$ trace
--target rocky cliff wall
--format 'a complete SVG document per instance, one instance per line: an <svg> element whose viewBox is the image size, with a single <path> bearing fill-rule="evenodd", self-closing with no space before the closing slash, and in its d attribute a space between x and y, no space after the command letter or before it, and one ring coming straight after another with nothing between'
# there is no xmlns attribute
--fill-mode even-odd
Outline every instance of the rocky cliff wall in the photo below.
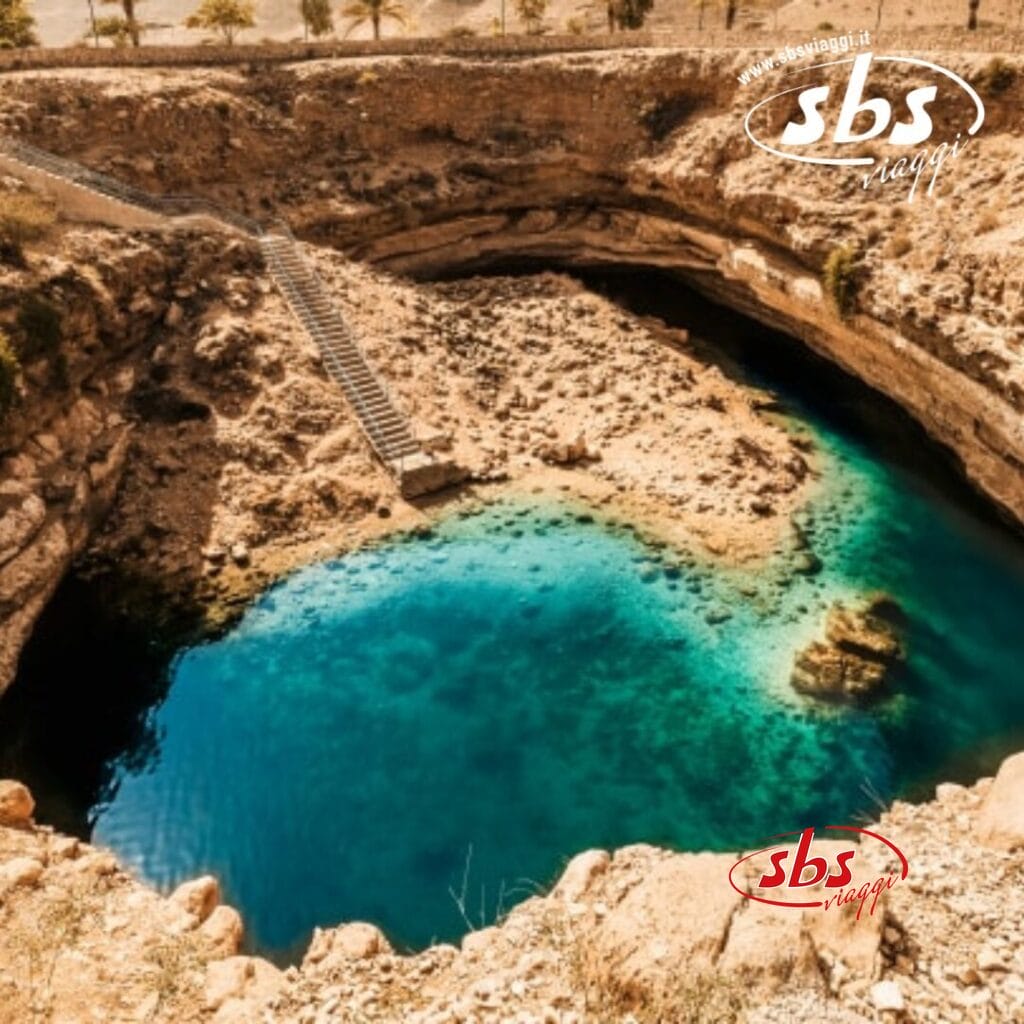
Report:
<svg viewBox="0 0 1024 1024"><path fill-rule="evenodd" d="M1011 57L998 89L988 87L987 57L930 54L978 85L987 103L986 125L962 155L943 170L935 196L907 203L905 183L864 190L847 170L794 165L753 149L741 131L743 114L766 87L738 86L737 75L758 52L652 50L573 54L501 63L469 58L318 62L287 67L116 75L102 71L9 75L0 114L7 128L157 191L199 191L257 215L285 214L305 237L391 270L426 277L528 258L565 267L623 263L672 269L719 300L789 331L899 402L956 455L968 478L1018 523L1024 520L1024 374L1019 356L1024 340L1024 285L1012 253L1021 240L1018 120L1023 68ZM842 317L820 286L823 263L841 245L856 255L857 296L853 312ZM892 65L871 81L895 98L907 85ZM955 128L956 103L937 118L936 140ZM89 128L97 117L114 128L100 139Z"/></svg>

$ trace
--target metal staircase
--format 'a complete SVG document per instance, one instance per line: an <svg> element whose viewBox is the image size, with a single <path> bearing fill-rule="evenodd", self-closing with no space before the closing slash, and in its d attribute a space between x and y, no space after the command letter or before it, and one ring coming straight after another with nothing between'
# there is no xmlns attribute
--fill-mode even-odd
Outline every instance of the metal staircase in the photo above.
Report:
<svg viewBox="0 0 1024 1024"><path fill-rule="evenodd" d="M200 219L231 227L259 240L269 272L299 321L317 344L328 372L341 386L373 450L389 470L401 480L409 459L420 465L432 461L417 441L407 418L398 410L384 382L374 373L356 337L329 296L326 287L301 254L300 248L287 226L281 223L268 230L255 220L210 201L192 196L157 196L21 141L0 136L0 153L11 160L116 203L132 206L180 223Z"/></svg>
<svg viewBox="0 0 1024 1024"><path fill-rule="evenodd" d="M396 409L387 387L372 370L355 336L329 297L323 282L303 257L289 229L282 225L261 234L260 241L268 267L294 313L317 344L328 372L338 381L359 417L365 433L374 449L383 462L400 474L406 459L422 452L406 418Z"/></svg>

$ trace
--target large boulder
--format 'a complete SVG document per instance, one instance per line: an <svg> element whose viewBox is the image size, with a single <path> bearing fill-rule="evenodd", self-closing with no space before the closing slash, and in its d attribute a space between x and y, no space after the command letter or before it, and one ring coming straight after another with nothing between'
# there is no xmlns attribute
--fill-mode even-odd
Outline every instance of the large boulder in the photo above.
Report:
<svg viewBox="0 0 1024 1024"><path fill-rule="evenodd" d="M194 919L197 924L206 921L221 902L221 892L219 884L213 876L203 876L181 884L169 897L170 902L183 910Z"/></svg>
<svg viewBox="0 0 1024 1024"><path fill-rule="evenodd" d="M378 955L392 953L392 948L381 931L372 924L360 922L352 922L333 929L315 929L312 940L303 962L303 966L324 963L328 961L335 962L370 959Z"/></svg>
<svg viewBox="0 0 1024 1024"><path fill-rule="evenodd" d="M883 595L867 598L862 606L852 609L838 602L829 610L825 630L825 641L815 640L797 655L791 677L791 684L798 692L828 699L858 699L873 695L886 683L893 669L905 656L900 631L905 619L895 600Z"/></svg>
<svg viewBox="0 0 1024 1024"><path fill-rule="evenodd" d="M664 1019L690 1019L679 1012L689 1001L732 994L755 1000L790 983L823 993L836 966L864 982L876 977L888 893L882 891L873 915L866 908L857 920L858 901L828 908L777 907L744 898L729 883L731 879L744 892L754 892L766 859L749 860L729 876L736 862L735 854L669 854L637 847L617 852L612 866L635 851L636 871L622 898L616 900L617 884L603 890L602 912L584 932L583 969L607 989L618 993L628 1002L664 1009ZM854 845L843 841L816 841L813 851L835 864L838 853ZM867 862L855 861L853 885L876 881L877 876ZM811 900L835 895L820 883L801 891L801 897Z"/></svg>
<svg viewBox="0 0 1024 1024"><path fill-rule="evenodd" d="M731 920L743 899L726 882L733 857L727 854L699 853L663 857L653 853L643 869L642 877L586 937L593 948L589 961L604 986L638 1002L658 1002L667 998L684 974L695 978L713 973ZM619 861L627 850L615 854Z"/></svg>
<svg viewBox="0 0 1024 1024"><path fill-rule="evenodd" d="M400 491L405 499L412 499L431 494L462 482L468 477L468 470L451 460L437 460L422 454L416 454L399 463L391 464L398 474Z"/></svg>
<svg viewBox="0 0 1024 1024"><path fill-rule="evenodd" d="M31 823L35 807L35 802L28 788L19 782L11 780L0 780L0 825L12 827L24 827Z"/></svg>
<svg viewBox="0 0 1024 1024"><path fill-rule="evenodd" d="M986 795L978 814L977 827L977 837L984 845L1001 850L1011 850L1024 848L1024 752L1006 758L1000 767L996 777Z"/></svg>

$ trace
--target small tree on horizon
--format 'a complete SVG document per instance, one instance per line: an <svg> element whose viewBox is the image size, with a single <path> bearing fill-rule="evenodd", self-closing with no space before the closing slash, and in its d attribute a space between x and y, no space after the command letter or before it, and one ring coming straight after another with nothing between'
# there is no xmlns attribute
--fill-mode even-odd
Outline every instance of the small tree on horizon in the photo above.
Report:
<svg viewBox="0 0 1024 1024"><path fill-rule="evenodd" d="M647 15L653 7L654 0L608 0L608 14L610 31L621 30L634 30L642 28Z"/></svg>
<svg viewBox="0 0 1024 1024"><path fill-rule="evenodd" d="M26 0L0 0L0 49L8 49L23 48L40 44L34 30L34 19L28 10Z"/></svg>
<svg viewBox="0 0 1024 1024"><path fill-rule="evenodd" d="M226 45L230 46L234 44L235 37L239 31L255 26L254 9L252 0L202 0L199 7L185 20L186 27L212 30L219 33Z"/></svg>
<svg viewBox="0 0 1024 1024"><path fill-rule="evenodd" d="M127 22L123 17L115 15L97 18L93 24L92 33L98 47L100 39L109 39L114 47L119 48L127 45L131 37Z"/></svg>
<svg viewBox="0 0 1024 1024"><path fill-rule="evenodd" d="M96 17L94 0L87 0L89 10L90 32L94 40L94 44L98 49L100 39L97 26L97 17Z"/></svg>
<svg viewBox="0 0 1024 1024"><path fill-rule="evenodd" d="M342 16L351 20L346 33L346 37L353 31L368 21L372 24L373 38L378 41L381 37L381 24L383 20L390 19L404 26L408 23L408 14L404 6L397 0L353 0L341 10Z"/></svg>
<svg viewBox="0 0 1024 1024"><path fill-rule="evenodd" d="M299 6L304 25L305 38L308 39L310 32L316 38L326 35L334 30L333 18L330 5L330 0L300 0Z"/></svg>
<svg viewBox="0 0 1024 1024"><path fill-rule="evenodd" d="M532 35L539 34L543 29L543 20L548 4L548 0L516 0L516 9L520 18L525 24L527 33Z"/></svg>
<svg viewBox="0 0 1024 1024"><path fill-rule="evenodd" d="M733 28L738 11L738 0L726 0L725 9L725 27L727 31Z"/></svg>
<svg viewBox="0 0 1024 1024"><path fill-rule="evenodd" d="M980 0L968 0L968 14L967 29L972 31L977 29L978 23L978 11L980 4Z"/></svg>
<svg viewBox="0 0 1024 1024"><path fill-rule="evenodd" d="M135 16L135 7L137 0L101 0L102 3L110 5L116 4L122 8L124 26L133 46L138 47L141 43L141 28ZM113 31L112 26L117 23L112 19L98 19L93 22L94 32L98 35L102 35L101 30L105 21L108 33Z"/></svg>

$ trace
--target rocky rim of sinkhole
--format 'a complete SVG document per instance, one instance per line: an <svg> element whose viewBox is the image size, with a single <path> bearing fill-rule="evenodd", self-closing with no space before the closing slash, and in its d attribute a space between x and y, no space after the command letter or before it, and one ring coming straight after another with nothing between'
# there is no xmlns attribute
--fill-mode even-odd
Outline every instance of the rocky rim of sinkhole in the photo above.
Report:
<svg viewBox="0 0 1024 1024"><path fill-rule="evenodd" d="M131 877L110 854L32 824L32 796L17 782L0 782L0 1020L13 1024L40 1017L69 1023L97 1019L235 1024L349 1022L584 1022L593 1020L788 1021L981 1021L1018 1019L1024 1010L1024 755L1016 755L975 786L939 785L934 800L917 806L896 801L872 826L915 855L907 881L883 893L875 914L856 917L853 903L836 912L784 910L745 900L724 883L734 856L708 853L674 854L645 845L577 854L551 891L518 904L500 923L468 933L459 947L441 944L414 955L398 955L372 923L349 923L316 932L301 964L282 970L263 959L239 954L244 925L236 910L221 904L218 883L209 877L186 883L165 898Z"/></svg>
<svg viewBox="0 0 1024 1024"><path fill-rule="evenodd" d="M958 455L969 479L1015 517L1024 509L1019 438L1022 281L1014 268L1019 140L1012 130L1020 78L990 104L986 134L952 186L956 221L867 195L799 168L800 189L779 186L788 169L740 149L732 135L742 98L734 77L750 54L592 54L492 65L471 60L335 62L271 70L8 75L1 105L4 127L157 191L200 190L233 204L275 203L306 237L361 256L364 266L319 249L309 251L414 419L471 473L459 502L486 500L493 483L570 493L666 537L699 558L755 561L780 544L805 563L789 518L815 485L814 447L764 416L773 399L737 385L699 357L683 334L626 314L557 274L429 286L389 277L388 269L422 274L485 266L496 254L571 265L595 259L678 269L718 300L793 334L895 398ZM914 873L867 928L829 937L797 915L775 921L715 900L719 855L675 855L647 848L583 855L553 894L519 906L501 927L413 957L395 957L372 926L346 927L317 938L301 970L235 957L241 924L206 880L165 901L124 874L111 856L35 827L4 828L1 1012L12 1019L220 1020L509 1020L585 1020L600 1015L724 1020L750 1002L749 1019L1011 1019L1021 1014L1020 851L1020 758L970 789L943 785L931 804L892 806L878 827L917 850ZM100 580L115 572L140 583L148 603L223 622L283 570L395 530L428 526L432 510L397 501L306 338L295 328L248 242L185 232L121 232L57 223L21 264L0 270L0 321L15 335L22 296L43 293L62 315L62 362L45 352L22 368L20 404L5 426L0 551L0 686L12 678L21 646L68 568ZM858 253L859 310L851 320L837 317L818 283L822 260L840 242ZM682 435L703 451L700 465L681 474L668 453ZM946 62L974 80L982 59L950 55ZM25 797L6 787L16 826L24 826ZM459 102L469 91L489 101L484 119ZM348 139L345 163L330 163L339 132ZM124 128L100 138L95 123ZM421 89L425 66L438 88Z"/></svg>

